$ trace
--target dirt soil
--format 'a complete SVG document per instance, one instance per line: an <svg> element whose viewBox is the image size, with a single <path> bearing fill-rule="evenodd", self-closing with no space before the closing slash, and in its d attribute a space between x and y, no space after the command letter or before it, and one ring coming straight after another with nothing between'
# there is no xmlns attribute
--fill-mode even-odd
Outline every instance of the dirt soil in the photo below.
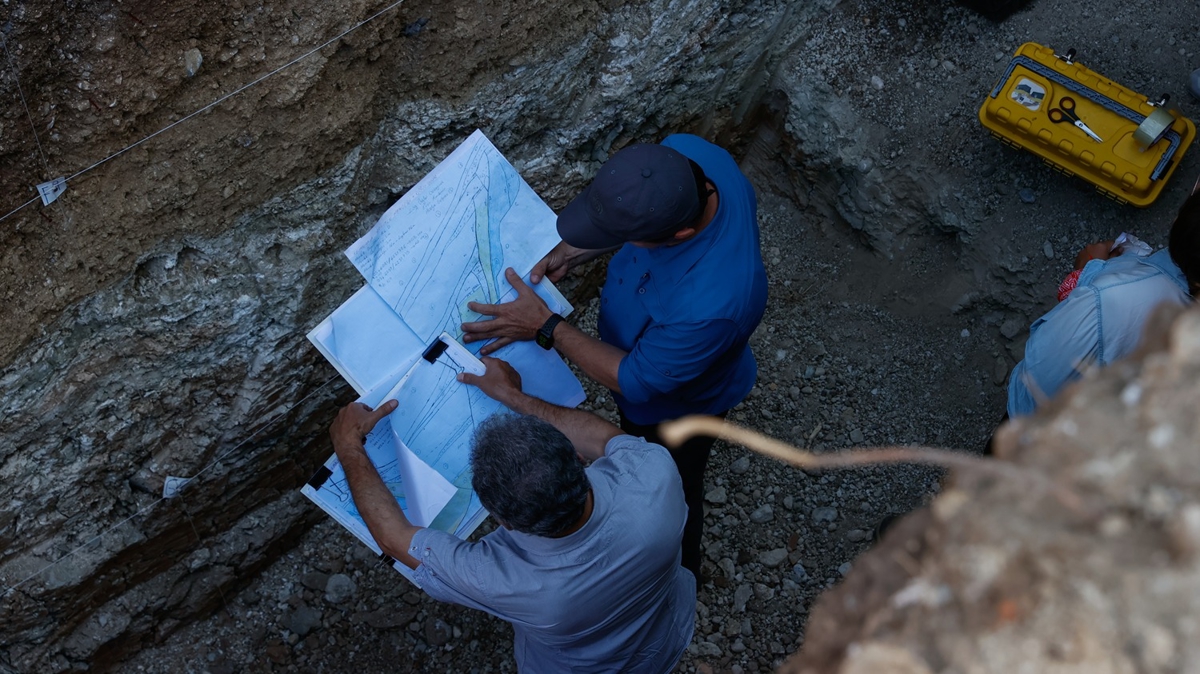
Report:
<svg viewBox="0 0 1200 674"><path fill-rule="evenodd" d="M896 4L879 0L846 0L799 48L796 63L830 84L870 124L890 130L880 156L930 170L967 204L976 224L959 232L913 232L888 257L871 248L835 216L769 192L769 174L787 170L782 164L758 163L745 167L760 188L760 218L772 300L753 345L760 365L760 384L732 419L818 451L887 443L933 444L978 452L1004 410L1004 384L1030 321L1051 305L1053 290L1081 245L1131 229L1151 244L1163 244L1171 213L1196 175L1197 152L1190 153L1161 201L1143 212L1108 202L1080 181L1072 181L986 137L973 114L1011 51L1027 40L1078 48L1086 65L1147 94L1170 89L1180 100L1200 49L1200 32L1186 19L1164 25L1163 16L1189 17L1196 9L1189 0L1170 3L1178 13L1108 0L1034 0L1031 7L998 26L948 2ZM748 672L772 670L803 643L807 613L818 596L850 572L856 557L872 544L872 530L886 515L914 510L939 492L939 471L900 466L811 475L792 470L721 444L710 465L706 515L706 583L701 587L696 636L678 669L689 672ZM514 670L509 626L484 614L430 601L329 520L296 541L296 546L209 620L184 627L123 666L135 672L405 671L485 672ZM612 400L590 383L587 407L612 417ZM20 306L24 312L58 302L53 292L37 290ZM10 255L49 257L53 247L26 234L28 250ZM595 300L582 297L579 325L594 324ZM1181 99L1185 112L1196 118L1197 104Z"/></svg>
<svg viewBox="0 0 1200 674"><path fill-rule="evenodd" d="M0 294L12 310L0 313L0 363L5 363L62 309L123 277L144 251L164 242L226 231L240 214L333 167L378 126L386 111L424 97L431 83L465 98L484 83L473 79L489 72L490 54L520 51L531 59L572 39L571 31L538 31L540 14L514 10L507 2L478 3L470 9L416 0L395 9L385 21L371 22L291 69L212 108L184 129L166 131L145 145L129 146L299 56L301 45L317 45L351 27L343 17L370 16L382 7L367 0L352 0L331 13L325 3L297 0L284 7L267 3L161 3L119 0L93 3L6 3L4 88L15 94L0 107L0 216L36 197L35 183L80 173L107 157L122 154L69 182L73 198L25 208L0 224ZM602 8L589 4L566 12L582 26ZM200 67L190 72L185 59L191 49L200 54ZM371 198L391 199L386 185L373 185Z"/></svg>

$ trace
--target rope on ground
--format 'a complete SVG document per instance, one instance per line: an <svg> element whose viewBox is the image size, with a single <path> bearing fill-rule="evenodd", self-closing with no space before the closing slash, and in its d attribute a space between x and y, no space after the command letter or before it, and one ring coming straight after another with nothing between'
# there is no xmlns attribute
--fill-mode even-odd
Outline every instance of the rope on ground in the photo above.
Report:
<svg viewBox="0 0 1200 674"><path fill-rule="evenodd" d="M223 96L159 130L76 172L65 179L68 183L132 149L173 128L209 110L230 98L237 95L250 88L308 58L317 52L401 5L405 0L396 1L372 15L276 69L271 71ZM39 199L34 198L0 217L0 223Z"/></svg>
<svg viewBox="0 0 1200 674"><path fill-rule="evenodd" d="M15 590L52 568L98 542L102 538L134 519L150 511L164 501L169 500L165 497L161 497L136 512L94 536L18 582L6 587L0 594L0 598L6 597ZM335 375L299 400L264 422L234 447L223 453L191 477L179 488L181 493L202 474L219 463L226 457L244 446L262 431L279 419L314 396L340 377Z"/></svg>
<svg viewBox="0 0 1200 674"><path fill-rule="evenodd" d="M985 458L957 451L919 446L860 447L853 451L818 455L715 417L696 415L665 423L660 426L660 435L667 444L677 447L693 436L715 437L746 446L757 453L806 470L860 467L879 464L916 463L981 472L1005 479L1017 479L1053 493L1063 505L1075 512L1083 512L1083 500L1073 491L1064 485L1050 480L1046 475L1009 462Z"/></svg>

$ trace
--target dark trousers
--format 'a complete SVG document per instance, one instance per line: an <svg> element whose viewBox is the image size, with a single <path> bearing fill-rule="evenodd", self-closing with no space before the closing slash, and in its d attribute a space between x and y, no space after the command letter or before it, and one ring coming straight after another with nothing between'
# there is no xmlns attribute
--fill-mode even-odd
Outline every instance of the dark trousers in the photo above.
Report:
<svg viewBox="0 0 1200 674"><path fill-rule="evenodd" d="M703 525L704 473L715 438L699 436L691 438L678 448L671 448L664 443L658 433L657 425L644 426L632 422L621 412L620 417L620 428L627 434L644 438L649 442L662 445L668 449L676 465L681 479L688 512L682 539L682 565L696 576L698 589L700 584L701 540ZM728 412L719 415L723 419Z"/></svg>

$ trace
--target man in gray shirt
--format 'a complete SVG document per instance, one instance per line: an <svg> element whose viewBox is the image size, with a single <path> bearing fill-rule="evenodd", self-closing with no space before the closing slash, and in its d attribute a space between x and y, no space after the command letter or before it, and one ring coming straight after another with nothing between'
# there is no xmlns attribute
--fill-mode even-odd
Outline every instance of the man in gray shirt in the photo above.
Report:
<svg viewBox="0 0 1200 674"><path fill-rule="evenodd" d="M340 411L329 432L348 480L355 504L382 551L415 570L415 579L431 597L485 611L513 624L515 635L514 651L520 672L626 672L657 674L673 669L694 631L695 578L680 565L680 541L687 512L681 481L666 449L622 433L617 427L590 413L556 406L521 393L520 376L505 362L485 357L485 375L459 374L459 381L473 385L520 415L494 416L479 427L472 450L473 489L501 528L474 543L410 524L363 450L363 437L398 404L390 400L375 410L354 402Z"/></svg>

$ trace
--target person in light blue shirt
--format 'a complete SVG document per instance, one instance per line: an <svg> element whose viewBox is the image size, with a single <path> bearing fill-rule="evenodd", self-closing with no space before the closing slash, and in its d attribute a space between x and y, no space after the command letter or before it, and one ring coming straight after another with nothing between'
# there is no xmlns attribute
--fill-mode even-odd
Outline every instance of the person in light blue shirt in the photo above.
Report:
<svg viewBox="0 0 1200 674"><path fill-rule="evenodd" d="M666 449L622 433L616 426L588 412L559 407L521 393L521 377L505 362L485 357L486 371L482 376L462 374L459 381L479 388L520 415L495 415L479 427L471 452L472 488L501 527L474 543L444 532L411 525L363 451L362 440L379 419L395 410L395 400L372 410L355 402L342 410L329 431L357 508L382 551L414 570L414 581L433 598L488 612L512 624L517 668L525 674L569 672L663 674L673 669L693 636L696 602L694 577L680 565L680 541L686 515L681 483Z"/></svg>
<svg viewBox="0 0 1200 674"><path fill-rule="evenodd" d="M518 291L518 299L503 305L468 304L468 308L493 318L463 325L465 342L495 339L481 350L488 354L514 340L533 340L547 348L554 346L592 378L612 391L625 432L659 443L658 424L690 414L724 415L747 396L755 384L758 369L748 341L764 315L767 298L767 279L761 255L754 189L727 151L694 135L674 134L657 144L637 144L624 148L601 166L594 181L560 213L557 225L562 242L532 269L531 281L560 280L570 268L615 249L601 294L597 339L562 321L510 271L508 278ZM682 479L689 512L683 540L683 564L699 578L705 468L715 439L699 437L670 450Z"/></svg>
<svg viewBox="0 0 1200 674"><path fill-rule="evenodd" d="M1168 248L1143 257L1128 252L1109 257L1108 243L1089 246L1076 262L1080 272L1075 288L1053 309L1032 324L1023 359L1012 371L1008 391L1008 416L1014 417L1032 414L1041 402L1051 399L1089 366L1105 366L1130 354L1139 343L1144 326L1154 309L1161 304L1186 305L1200 288L1200 192L1194 191L1180 210L1172 226Z"/></svg>

